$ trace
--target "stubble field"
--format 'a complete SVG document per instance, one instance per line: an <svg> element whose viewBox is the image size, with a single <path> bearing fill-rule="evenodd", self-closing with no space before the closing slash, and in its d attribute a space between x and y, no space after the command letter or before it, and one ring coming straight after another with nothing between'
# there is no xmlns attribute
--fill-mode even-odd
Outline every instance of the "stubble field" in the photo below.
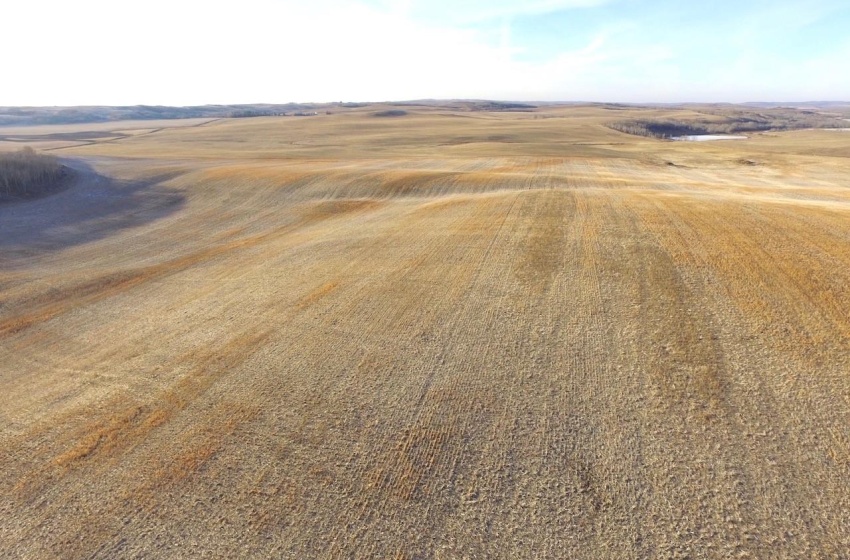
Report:
<svg viewBox="0 0 850 560"><path fill-rule="evenodd" d="M410 108L404 117L374 117L375 107L328 115L164 123L121 123L120 135L101 125L70 125L39 141L77 170L77 184L49 198L0 206L0 554L12 558L262 557L313 558L848 558L850 536L850 132L816 131L758 134L745 141L691 143L658 141L614 132L603 123L662 111L553 106L528 113L461 113L439 108Z"/></svg>

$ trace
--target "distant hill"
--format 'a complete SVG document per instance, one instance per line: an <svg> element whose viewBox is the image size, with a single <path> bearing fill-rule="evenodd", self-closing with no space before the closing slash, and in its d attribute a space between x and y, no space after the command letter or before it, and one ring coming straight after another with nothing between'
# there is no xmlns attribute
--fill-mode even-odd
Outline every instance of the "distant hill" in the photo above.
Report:
<svg viewBox="0 0 850 560"><path fill-rule="evenodd" d="M152 105L116 106L31 107L0 107L0 126L16 126L88 123L128 120L147 120L201 118L230 118L272 116L300 116L316 114L320 111L390 108L376 116L387 116L402 107L417 107L469 112L529 112L541 107L560 105L589 105L613 109L644 107L686 108L703 110L730 109L737 107L751 109L800 109L850 112L850 102L842 101L798 102L755 102L739 104L723 103L654 103L634 104L578 102L540 102L530 103L484 100L433 100L427 99L377 103L344 102L324 103L247 104L185 106L181 107Z"/></svg>
<svg viewBox="0 0 850 560"><path fill-rule="evenodd" d="M806 102L749 102L742 104L747 106L765 108L780 108L784 107L799 108L808 108L812 109L816 108L825 109L850 109L850 101L810 101Z"/></svg>
<svg viewBox="0 0 850 560"><path fill-rule="evenodd" d="M347 102L325 103L249 104L186 106L182 107L138 105L130 106L26 107L0 107L0 126L16 126L105 122L125 120L146 120L200 118L231 118L288 115L300 116L333 109L350 110L373 106L430 106L465 111L528 111L534 109L535 105L499 101L453 100L427 100L429 101L386 103L351 103Z"/></svg>
<svg viewBox="0 0 850 560"><path fill-rule="evenodd" d="M204 105L180 107L139 105L135 106L24 107L0 107L0 126L19 125L67 124L117 121L122 120L148 120L194 118L214 118L237 117L268 116L300 111L315 110L326 105L289 103L285 104Z"/></svg>

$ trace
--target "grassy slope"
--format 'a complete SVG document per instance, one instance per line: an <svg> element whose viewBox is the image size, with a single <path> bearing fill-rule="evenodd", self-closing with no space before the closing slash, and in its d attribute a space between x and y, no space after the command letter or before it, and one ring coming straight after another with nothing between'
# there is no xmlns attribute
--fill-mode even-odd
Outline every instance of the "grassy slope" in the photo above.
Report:
<svg viewBox="0 0 850 560"><path fill-rule="evenodd" d="M518 114L450 114L433 108L395 119L374 119L367 110L314 118L223 121L61 151L91 158L121 198L130 184L152 184L141 211L155 213L159 195L181 193L186 203L177 211L74 244L47 227L33 248L24 233L39 226L36 212L26 220L0 213L0 386L5 397L0 412L0 549L27 556L124 557L144 551L160 556L436 557L837 557L850 547L850 430L850 267L847 174L850 134L819 132L761 135L745 143L663 143L616 133L602 124L632 113L579 107ZM81 221L78 230L120 217L114 213Z"/></svg>

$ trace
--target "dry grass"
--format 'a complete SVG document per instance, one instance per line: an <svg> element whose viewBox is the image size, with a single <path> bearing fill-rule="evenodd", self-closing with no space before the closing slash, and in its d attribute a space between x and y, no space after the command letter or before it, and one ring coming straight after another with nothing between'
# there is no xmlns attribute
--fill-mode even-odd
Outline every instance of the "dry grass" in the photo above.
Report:
<svg viewBox="0 0 850 560"><path fill-rule="evenodd" d="M850 253L849 134L818 131L761 134L741 143L669 144L606 129L611 120L672 118L669 111L554 106L523 113L453 113L445 109L405 107L404 118L374 118L371 106L312 118L228 120L99 140L56 152L95 166L74 187L55 197L0 208L0 329L0 548L6 556L40 558L196 557L601 558L841 558L850 550Z"/></svg>
<svg viewBox="0 0 850 560"><path fill-rule="evenodd" d="M16 152L6 153L0 153L0 202L8 200L31 199L54 192L62 188L69 178L69 171L53 156L36 153L32 148L27 147Z"/></svg>

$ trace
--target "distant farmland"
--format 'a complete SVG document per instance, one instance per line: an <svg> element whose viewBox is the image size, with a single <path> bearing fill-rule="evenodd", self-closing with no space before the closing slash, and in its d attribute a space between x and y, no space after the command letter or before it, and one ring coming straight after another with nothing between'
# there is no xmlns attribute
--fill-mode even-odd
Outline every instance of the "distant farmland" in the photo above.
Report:
<svg viewBox="0 0 850 560"><path fill-rule="evenodd" d="M850 548L850 151L850 135L794 126L753 130L746 141L705 143L666 142L609 128L614 122L722 122L770 113L765 107L491 106L477 102L334 105L309 118L262 117L51 125L0 129L0 151L35 146L75 171L65 190L33 200L0 205L0 556L13 558L255 557L288 558L844 558ZM841 108L804 109L781 110L786 121L850 118Z"/></svg>

